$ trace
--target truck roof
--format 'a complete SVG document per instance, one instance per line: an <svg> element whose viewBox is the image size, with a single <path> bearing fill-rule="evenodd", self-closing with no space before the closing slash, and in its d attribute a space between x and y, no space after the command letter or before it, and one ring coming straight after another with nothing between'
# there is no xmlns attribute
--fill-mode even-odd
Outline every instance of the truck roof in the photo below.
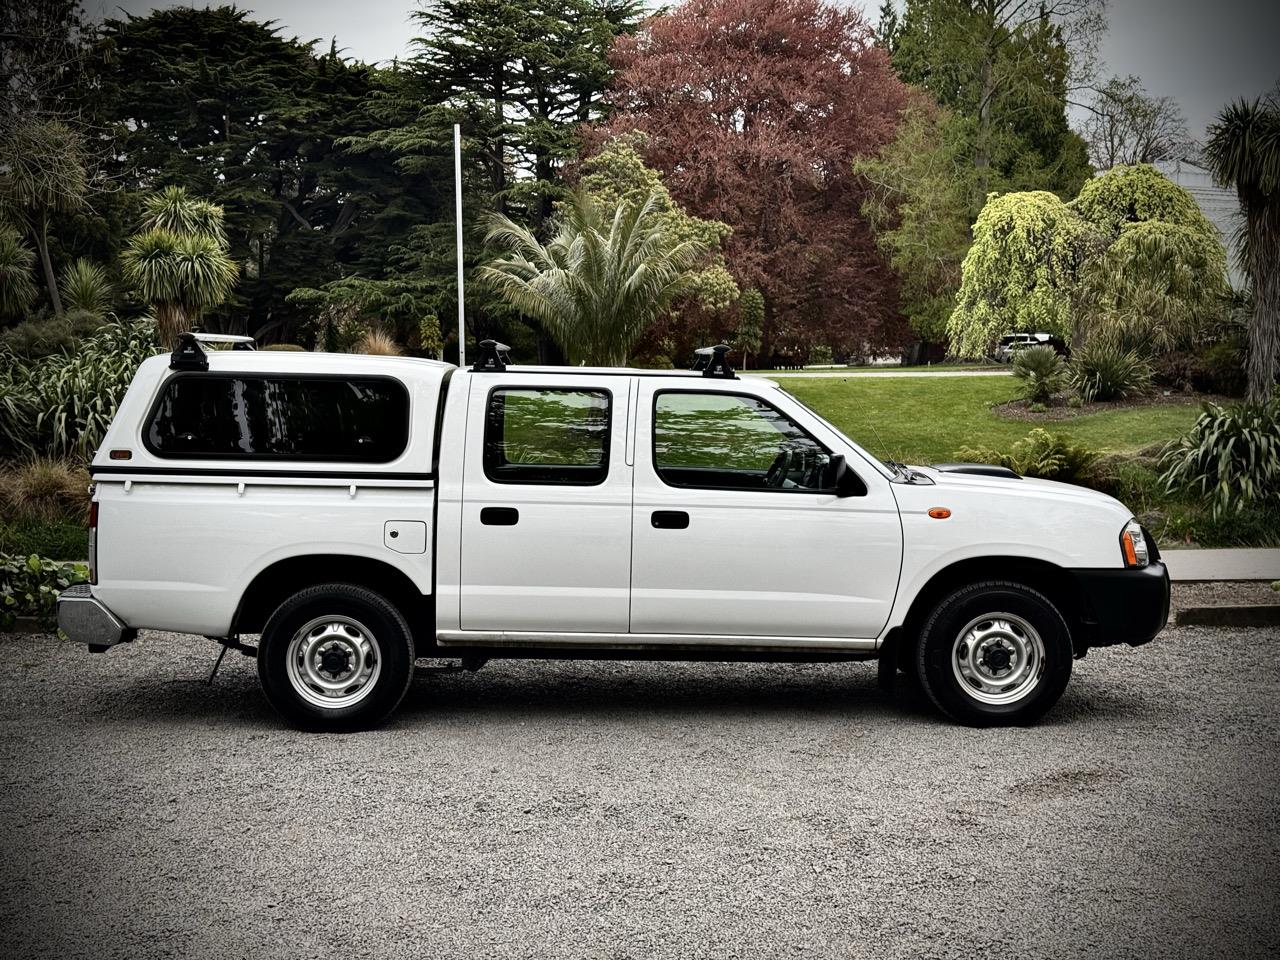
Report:
<svg viewBox="0 0 1280 960"><path fill-rule="evenodd" d="M345 373L360 373L409 376L419 379L438 379L446 372L459 369L455 364L424 358L301 351L241 350L211 350L207 352L210 371ZM588 375L662 377L707 382L701 372L692 370L667 370L621 367L598 367L555 365L507 365L504 371L510 374L543 374L551 376ZM778 387L776 383L748 372L744 374L767 386ZM169 361L167 356L150 358L148 364L161 365L156 361ZM475 376L491 376L496 374L476 370Z"/></svg>

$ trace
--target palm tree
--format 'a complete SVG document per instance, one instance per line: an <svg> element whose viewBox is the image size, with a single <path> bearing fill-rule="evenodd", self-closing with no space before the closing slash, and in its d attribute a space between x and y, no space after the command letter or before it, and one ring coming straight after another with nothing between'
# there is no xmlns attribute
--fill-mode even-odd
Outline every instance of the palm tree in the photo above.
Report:
<svg viewBox="0 0 1280 960"><path fill-rule="evenodd" d="M131 238L121 258L124 275L154 307L160 343L166 347L175 345L179 333L188 330L204 309L221 303L230 293L238 277L238 266L228 255L221 208L207 202L190 198L183 187L171 187L146 199L140 232Z"/></svg>
<svg viewBox="0 0 1280 960"><path fill-rule="evenodd" d="M531 231L498 214L492 218L485 242L505 253L479 269L481 279L509 306L539 320L570 361L601 365L625 365L627 357L647 327L670 307L673 301L690 287L700 260L709 252L706 244L696 240L677 241L661 226L659 198L651 192L641 204L621 200L610 208L603 207L584 191L578 190L553 221L554 236L544 245Z"/></svg>
<svg viewBox="0 0 1280 960"><path fill-rule="evenodd" d="M1264 100L1240 101L1228 105L1211 128L1204 155L1219 185L1235 187L1245 217L1240 232L1241 264L1252 285L1254 307L1248 333L1248 399L1265 403L1272 395L1280 358L1280 94L1274 93Z"/></svg>

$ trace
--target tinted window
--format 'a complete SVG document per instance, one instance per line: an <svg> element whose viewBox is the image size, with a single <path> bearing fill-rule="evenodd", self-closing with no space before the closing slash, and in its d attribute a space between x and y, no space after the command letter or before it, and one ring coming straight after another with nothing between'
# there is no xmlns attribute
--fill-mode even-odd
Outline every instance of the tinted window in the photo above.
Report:
<svg viewBox="0 0 1280 960"><path fill-rule="evenodd" d="M829 453L786 415L769 404L753 397L712 393L679 393L661 392L655 400L654 461L660 478L669 485L723 489L822 491L832 489Z"/></svg>
<svg viewBox="0 0 1280 960"><path fill-rule="evenodd" d="M610 417L610 396L607 391L593 390L504 388L494 390L489 396L484 439L484 466L486 474L493 481L506 483L599 484L607 476Z"/></svg>
<svg viewBox="0 0 1280 960"><path fill-rule="evenodd" d="M158 456L177 458L262 458L381 463L393 460L404 451L408 436L408 395L400 382L382 378L233 377L201 374L170 379L147 427L147 446Z"/></svg>

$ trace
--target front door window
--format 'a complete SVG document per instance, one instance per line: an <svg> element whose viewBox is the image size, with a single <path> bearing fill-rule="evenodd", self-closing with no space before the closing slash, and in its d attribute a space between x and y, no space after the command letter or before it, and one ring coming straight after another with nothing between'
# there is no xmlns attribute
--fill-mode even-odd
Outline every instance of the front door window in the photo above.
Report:
<svg viewBox="0 0 1280 960"><path fill-rule="evenodd" d="M706 489L808 492L832 492L831 454L784 413L758 397L720 393L660 392L654 402L654 464L659 477L669 486Z"/></svg>

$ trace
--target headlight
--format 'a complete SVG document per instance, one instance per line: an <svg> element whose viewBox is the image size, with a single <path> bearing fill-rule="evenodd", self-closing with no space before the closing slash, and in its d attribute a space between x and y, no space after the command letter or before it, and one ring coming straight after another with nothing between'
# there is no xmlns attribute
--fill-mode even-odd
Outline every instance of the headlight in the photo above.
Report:
<svg viewBox="0 0 1280 960"><path fill-rule="evenodd" d="M1149 562L1149 555L1146 540L1141 525L1135 520L1130 520L1126 525L1120 537L1120 543L1125 564L1128 568L1141 568L1147 566Z"/></svg>

